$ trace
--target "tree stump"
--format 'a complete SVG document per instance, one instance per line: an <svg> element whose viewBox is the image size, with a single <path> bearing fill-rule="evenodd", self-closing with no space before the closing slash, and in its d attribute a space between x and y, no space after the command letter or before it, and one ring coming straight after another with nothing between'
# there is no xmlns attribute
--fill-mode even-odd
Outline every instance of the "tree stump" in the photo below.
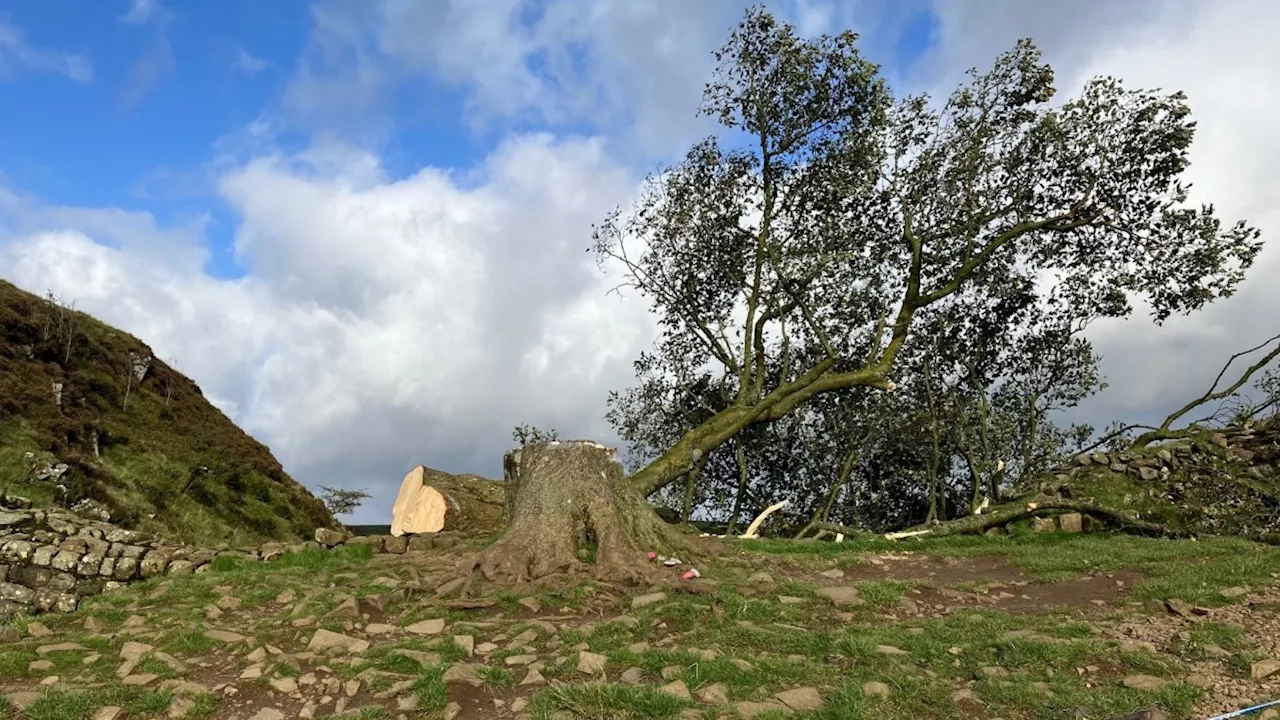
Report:
<svg viewBox="0 0 1280 720"><path fill-rule="evenodd" d="M433 533L449 530L472 536L494 533L503 528L504 484L474 475L454 475L419 465L405 477L393 507L391 531L392 536L421 533Z"/></svg>
<svg viewBox="0 0 1280 720"><path fill-rule="evenodd" d="M504 536L482 554L478 564L483 577L494 582L527 582L563 572L589 571L600 579L624 582L645 582L650 579L647 552L688 548L684 536L660 519L635 487L629 484L615 450L590 441L536 443L508 453L503 459L507 490L504 511L509 520Z"/></svg>

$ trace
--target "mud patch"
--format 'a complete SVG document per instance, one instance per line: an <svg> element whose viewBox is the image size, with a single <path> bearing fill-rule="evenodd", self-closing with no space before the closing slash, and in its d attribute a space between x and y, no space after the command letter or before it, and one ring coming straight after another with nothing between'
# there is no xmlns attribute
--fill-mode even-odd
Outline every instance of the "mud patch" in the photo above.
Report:
<svg viewBox="0 0 1280 720"><path fill-rule="evenodd" d="M491 718L512 717L511 704L521 698L527 698L530 693L529 688L483 686L477 687L466 684L453 684L449 686L448 699L461 707L458 718ZM517 668L518 672L513 674L513 682L517 683L524 677L525 668Z"/></svg>
<svg viewBox="0 0 1280 720"><path fill-rule="evenodd" d="M934 585L915 587L907 592L902 607L909 615L943 615L957 608L989 608L1017 614L1061 611L1065 609L1095 609L1108 606L1127 597L1134 584L1143 578L1138 572L1121 572L1086 576L1058 582L1017 581L1005 582L988 582L974 588L960 589Z"/></svg>
<svg viewBox="0 0 1280 720"><path fill-rule="evenodd" d="M1021 570L1008 564L1005 557L999 555L966 557L935 556L907 554L885 554L871 557L857 564L844 567L844 581L906 581L945 585L981 582L1009 583L1032 580ZM827 580L818 574L822 581Z"/></svg>

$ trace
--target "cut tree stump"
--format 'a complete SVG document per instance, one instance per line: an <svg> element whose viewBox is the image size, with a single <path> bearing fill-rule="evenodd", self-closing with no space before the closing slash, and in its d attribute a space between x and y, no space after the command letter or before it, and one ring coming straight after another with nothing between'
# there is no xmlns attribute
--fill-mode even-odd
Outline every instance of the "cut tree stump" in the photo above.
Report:
<svg viewBox="0 0 1280 720"><path fill-rule="evenodd" d="M653 579L647 552L687 551L692 542L674 527L662 521L636 488L629 483L614 449L589 441L534 443L505 454L504 469L507 491L504 514L509 521L504 535L480 555L476 567L487 580L504 583L527 582L566 572L588 572L603 580L646 584Z"/></svg>
<svg viewBox="0 0 1280 720"><path fill-rule="evenodd" d="M504 526L503 515L505 489L503 483L470 474L454 475L419 465L406 475L393 507L391 530L392 536L453 531L470 536L491 534L498 531Z"/></svg>

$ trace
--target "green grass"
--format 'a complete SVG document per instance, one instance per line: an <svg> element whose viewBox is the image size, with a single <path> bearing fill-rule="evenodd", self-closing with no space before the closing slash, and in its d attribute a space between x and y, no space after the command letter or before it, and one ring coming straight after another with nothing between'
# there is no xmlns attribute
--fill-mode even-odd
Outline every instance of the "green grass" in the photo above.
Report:
<svg viewBox="0 0 1280 720"><path fill-rule="evenodd" d="M610 684L593 683L585 685L571 685L547 689L535 695L529 706L529 713L539 720L546 720L556 711L568 711L579 717L597 720L638 720L642 718L666 718L675 716L689 704L671 695L652 688Z"/></svg>
<svg viewBox="0 0 1280 720"><path fill-rule="evenodd" d="M21 717L25 720L83 720L90 717L97 708L109 705L121 706L132 718L167 717L175 696L169 691L124 686L112 678L111 682L78 692L56 689L43 690L40 697L29 705ZM205 718L214 714L214 697L206 692L189 699L190 707L183 718ZM16 720L20 716L6 705L0 711L0 720Z"/></svg>
<svg viewBox="0 0 1280 720"><path fill-rule="evenodd" d="M477 675L489 685L497 687L501 687L511 685L514 679L511 669L501 666L483 666L477 669Z"/></svg>
<svg viewBox="0 0 1280 720"><path fill-rule="evenodd" d="M383 708L370 706L349 710L337 715L328 715L318 716L318 720L376 720L386 717L386 713Z"/></svg>
<svg viewBox="0 0 1280 720"><path fill-rule="evenodd" d="M896 581L865 581L856 583L860 595L870 608L882 608L892 606L897 604L911 585Z"/></svg>
<svg viewBox="0 0 1280 720"><path fill-rule="evenodd" d="M25 716L30 720L77 720L88 716L90 712L98 706L92 697L88 695L56 690L48 690L41 697L28 705L25 710Z"/></svg>
<svg viewBox="0 0 1280 720"><path fill-rule="evenodd" d="M1201 621L1191 626L1189 632L1191 644L1201 647L1208 644L1216 645L1228 651L1235 651L1243 648L1244 628L1234 625L1213 621Z"/></svg>
<svg viewBox="0 0 1280 720"><path fill-rule="evenodd" d="M826 703L822 710L790 717L830 720L974 717L951 700L956 687L970 687L983 702L981 717L1072 719L1082 707L1089 717L1111 717L1156 703L1175 716L1186 716L1200 691L1175 680L1187 674L1186 660L1202 659L1204 645L1217 645L1235 654L1225 662L1234 676L1247 677L1250 654L1241 627L1207 619L1188 626L1189 636L1167 654L1121 651L1088 621L1054 613L1017 615L990 609L961 608L942 618L885 619L913 583L895 580L855 581L866 604L841 620L835 607L814 596L815 584L787 578L785 569L772 568L776 582L769 588L746 586L749 569L726 571L713 595L671 592L664 602L632 610L629 598L594 587L537 594L545 615L576 601L591 626L564 631L555 645L541 631L533 644L542 660L553 654L570 655L568 663L549 662L540 672L553 683L531 698L530 714L542 719L562 710L577 718L666 718L694 706L702 720L712 720L725 711L660 693L664 669L672 668L692 693L723 682L730 703L767 700L780 690L802 686L818 687ZM299 553L287 565L248 563L205 574L149 580L86 603L86 613L120 622L129 615L140 614L164 634L144 640L187 661L208 654L222 645L204 638L199 607L227 594L245 601L235 630L292 652L314 628L300 632L283 623L272 598L285 587L297 590L298 615L319 615L389 571L361 550ZM1157 567L1176 558L1222 558L1227 549L1247 556L1246 573L1262 573L1273 554L1250 545L1107 539L1032 536L1027 549L978 537L904 545L937 554L969 555L1002 554L1033 574L1074 572L1078 559L1117 569L1139 562L1151 578L1183 584L1182 571ZM402 625L430 616L451 618L443 637L394 636L382 638L354 664L333 664L338 679L347 680L369 669L415 677L411 691L420 703L410 717L436 718L450 695L441 678L453 661L474 662L450 638L468 633L481 643L499 633L510 639L534 625L509 618L497 627L468 624L466 619L492 621L415 598L391 622ZM104 661L81 669L82 651L45 656L68 679L105 682L103 688L78 699L58 696L45 699L47 717L88 717L75 708L119 704L136 717L165 717L172 697L151 689L121 687L113 675L118 644L85 635L78 617L41 617L58 637L24 641L0 649L0 677L30 681L45 673L27 674L35 645L68 639L104 654ZM609 679L634 666L646 674L643 687L583 682L572 647L580 643L607 657ZM502 658L525 651L504 648L489 656L482 692L510 699L526 668L503 666ZM842 546L838 554L820 546L810 554L787 553L800 561L847 567L860 558ZM1159 692L1143 693L1122 687L1120 680L1129 674L1148 674L1171 679ZM392 651L401 648L436 653L440 662L423 666ZM862 688L870 680L889 685L890 698L866 697ZM213 717L213 698L193 699L192 717ZM170 678L172 670L150 657L137 669ZM498 600L523 612L518 594L506 592ZM277 663L276 676L299 675L299 668ZM804 604L781 604L778 594L807 598ZM391 682L381 677L366 684L371 693ZM1150 602L1140 609L1113 608L1110 613L1154 611ZM881 645L902 649L902 657L876 651ZM679 643L657 644L675 632ZM1220 582L1204 586L1204 595L1215 591ZM342 631L341 621L320 623ZM1098 667L1082 676L1076 668ZM603 619L621 613L627 621ZM307 588L320 591L305 599Z"/></svg>
<svg viewBox="0 0 1280 720"><path fill-rule="evenodd" d="M412 688L412 692L418 698L418 711L425 713L436 713L444 709L448 702L448 688L442 679L447 666L443 664L425 668L419 672Z"/></svg>
<svg viewBox="0 0 1280 720"><path fill-rule="evenodd" d="M168 709L173 699L172 693L167 691L152 691L136 696L125 707L132 716L143 716L162 713Z"/></svg>
<svg viewBox="0 0 1280 720"><path fill-rule="evenodd" d="M209 651L218 646L216 642L204 636L202 628L169 630L156 645L162 649L177 655L195 655Z"/></svg>

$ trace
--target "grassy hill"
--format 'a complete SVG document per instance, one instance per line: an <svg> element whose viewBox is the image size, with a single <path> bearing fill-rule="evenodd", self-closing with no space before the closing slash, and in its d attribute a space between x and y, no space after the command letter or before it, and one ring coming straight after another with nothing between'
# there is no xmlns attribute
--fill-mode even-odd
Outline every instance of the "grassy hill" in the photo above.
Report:
<svg viewBox="0 0 1280 720"><path fill-rule="evenodd" d="M321 502L285 473L268 448L244 432L204 397L198 385L161 361L142 341L55 301L30 294L0 280L0 493L28 498L37 506L53 504L63 484L71 502L87 499L104 504L117 524L191 543L241 545L265 540L310 537L317 526L338 526ZM67 467L57 479L39 479L42 470L63 464Z"/></svg>

